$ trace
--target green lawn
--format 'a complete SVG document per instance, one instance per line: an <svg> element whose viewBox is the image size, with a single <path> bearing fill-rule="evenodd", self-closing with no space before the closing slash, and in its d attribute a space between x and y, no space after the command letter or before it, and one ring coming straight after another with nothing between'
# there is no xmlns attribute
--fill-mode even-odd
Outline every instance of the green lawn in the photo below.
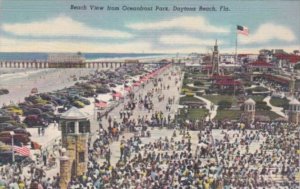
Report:
<svg viewBox="0 0 300 189"><path fill-rule="evenodd" d="M256 115L260 115L267 116L271 119L269 120L274 120L281 117L282 116L280 116L277 114L271 111L266 111L258 110L257 112L256 110Z"/></svg>
<svg viewBox="0 0 300 189"><path fill-rule="evenodd" d="M251 95L253 96L248 96L247 99L250 98L252 98L255 102L259 101L263 101L264 98L266 98L262 95Z"/></svg>
<svg viewBox="0 0 300 189"><path fill-rule="evenodd" d="M217 103L224 100L231 102L232 104L235 99L236 101L236 98L234 96L230 95L204 95L203 98L205 98L211 101L215 104L219 104Z"/></svg>
<svg viewBox="0 0 300 189"><path fill-rule="evenodd" d="M192 102L190 101L197 102L203 102L203 101L194 97L190 96L184 96L186 97L181 97L180 100L179 104L183 104L182 103L187 101Z"/></svg>
<svg viewBox="0 0 300 189"><path fill-rule="evenodd" d="M215 119L220 120L228 119L231 120L239 120L241 116L242 112L243 111L237 110L218 110Z"/></svg>
<svg viewBox="0 0 300 189"><path fill-rule="evenodd" d="M258 86L260 87L250 88L252 89L247 89L247 91L258 92L265 92L269 91L269 89L264 87Z"/></svg>
<svg viewBox="0 0 300 189"><path fill-rule="evenodd" d="M186 117L184 114L184 110L181 110L181 115L180 113L179 118L183 119L184 120L188 119L189 120L200 120L204 118L205 118L206 115L208 115L208 110L204 109L188 109L188 113Z"/></svg>
<svg viewBox="0 0 300 189"><path fill-rule="evenodd" d="M289 100L285 98L272 97L270 101L270 105L271 104L274 106L280 107L284 107L288 105L289 104Z"/></svg>

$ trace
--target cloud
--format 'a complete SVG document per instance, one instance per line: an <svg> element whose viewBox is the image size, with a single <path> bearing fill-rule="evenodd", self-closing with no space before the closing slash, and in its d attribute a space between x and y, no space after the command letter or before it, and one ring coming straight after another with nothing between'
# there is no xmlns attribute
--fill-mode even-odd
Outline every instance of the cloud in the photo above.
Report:
<svg viewBox="0 0 300 189"><path fill-rule="evenodd" d="M41 40L26 40L20 39L6 38L0 37L0 52L72 52L70 53L78 52L86 52L97 53L101 52L114 53L143 53L141 52L150 53L180 53L203 52L207 53L207 47L201 46L191 45L185 48L174 46L169 48L161 47L155 47L149 42L140 41L121 43L116 44L110 43L83 42L65 41L57 41L53 40L49 41Z"/></svg>
<svg viewBox="0 0 300 189"><path fill-rule="evenodd" d="M147 42L138 41L132 42L120 43L116 44L112 43L79 42L71 41L61 41L29 40L23 40L8 38L0 38L0 42L1 44L0 48L0 52L79 52L77 51L86 52L103 52L126 53L130 53L135 52L140 53L144 50L146 52L151 51L151 44Z"/></svg>
<svg viewBox="0 0 300 189"><path fill-rule="evenodd" d="M287 27L280 25L276 25L271 23L261 24L260 26L253 34L249 33L249 36L239 36L239 43L244 44L250 44L255 43L259 44L260 43L264 43L269 42L273 40L278 40L287 42L291 42L295 40L296 38L292 30Z"/></svg>
<svg viewBox="0 0 300 189"><path fill-rule="evenodd" d="M208 46L212 46L215 44L215 40L209 39L202 39L193 37L186 35L164 35L160 37L159 40L161 43L170 45L174 44L175 45L199 45ZM218 44L222 44L223 43L222 41L218 41Z"/></svg>
<svg viewBox="0 0 300 189"><path fill-rule="evenodd" d="M133 36L129 33L116 30L109 30L94 28L88 26L69 17L61 15L61 16L47 20L28 23L3 24L2 25L2 29L7 32L14 34L18 36L39 36L37 37L44 36L56 37L63 36L68 36L75 37L73 36L84 37L119 38L129 38Z"/></svg>
<svg viewBox="0 0 300 189"><path fill-rule="evenodd" d="M139 23L132 23L127 25L127 28L128 27L135 30L154 30L173 29L181 29L189 31L195 31L209 33L228 33L229 29L227 28L215 26L209 23L204 17L198 16L193 17L191 16L185 16L181 17L175 18L174 19L155 22L151 22L147 23L143 22Z"/></svg>

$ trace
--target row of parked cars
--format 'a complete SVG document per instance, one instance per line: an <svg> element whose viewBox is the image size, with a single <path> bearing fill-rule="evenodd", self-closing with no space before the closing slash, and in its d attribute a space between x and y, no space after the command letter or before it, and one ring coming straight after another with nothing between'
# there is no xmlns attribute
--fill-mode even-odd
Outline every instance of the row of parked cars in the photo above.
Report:
<svg viewBox="0 0 300 189"><path fill-rule="evenodd" d="M88 97L93 97L97 94L110 93L117 84L122 84L132 76L143 73L147 73L148 72L141 67L130 66L122 68L114 72L110 71L97 71L89 76L88 78L80 78L86 82L77 82L74 86L53 92L33 94L25 98L25 101L16 105L11 105L5 106L0 109L0 142L6 143L10 143L11 141L10 131L14 131L15 144L28 144L30 141L30 133L26 131L25 127L45 127L50 123L56 121L57 123L59 118L56 114L56 110L61 113L67 110L73 106L80 108L90 104Z"/></svg>

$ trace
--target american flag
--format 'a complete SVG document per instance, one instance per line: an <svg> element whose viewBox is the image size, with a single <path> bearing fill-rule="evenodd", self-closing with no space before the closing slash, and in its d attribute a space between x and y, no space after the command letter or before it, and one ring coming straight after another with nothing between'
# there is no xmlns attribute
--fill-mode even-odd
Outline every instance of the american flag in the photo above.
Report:
<svg viewBox="0 0 300 189"><path fill-rule="evenodd" d="M24 146L20 147L18 146L14 146L14 151L19 154L23 156L30 156L30 151L28 147Z"/></svg>
<svg viewBox="0 0 300 189"><path fill-rule="evenodd" d="M248 36L249 35L249 31L247 27L243 26L237 25L237 32L240 34L247 35Z"/></svg>

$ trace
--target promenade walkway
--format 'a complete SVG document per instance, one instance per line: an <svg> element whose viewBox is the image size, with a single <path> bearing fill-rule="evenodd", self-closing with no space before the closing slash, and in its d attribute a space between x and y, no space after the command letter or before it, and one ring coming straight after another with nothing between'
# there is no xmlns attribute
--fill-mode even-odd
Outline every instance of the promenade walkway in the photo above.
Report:
<svg viewBox="0 0 300 189"><path fill-rule="evenodd" d="M206 109L210 110L209 111L209 115L206 117L206 121L209 121L210 118L210 120L214 119L217 114L217 112L218 106L213 103L207 99L199 96L194 96L194 97L203 101L206 105Z"/></svg>
<svg viewBox="0 0 300 189"><path fill-rule="evenodd" d="M287 118L287 115L283 112L283 108L274 106L270 103L271 97L272 96L268 96L264 98L263 101L267 103L267 107L268 105L271 109L271 111L285 118Z"/></svg>

